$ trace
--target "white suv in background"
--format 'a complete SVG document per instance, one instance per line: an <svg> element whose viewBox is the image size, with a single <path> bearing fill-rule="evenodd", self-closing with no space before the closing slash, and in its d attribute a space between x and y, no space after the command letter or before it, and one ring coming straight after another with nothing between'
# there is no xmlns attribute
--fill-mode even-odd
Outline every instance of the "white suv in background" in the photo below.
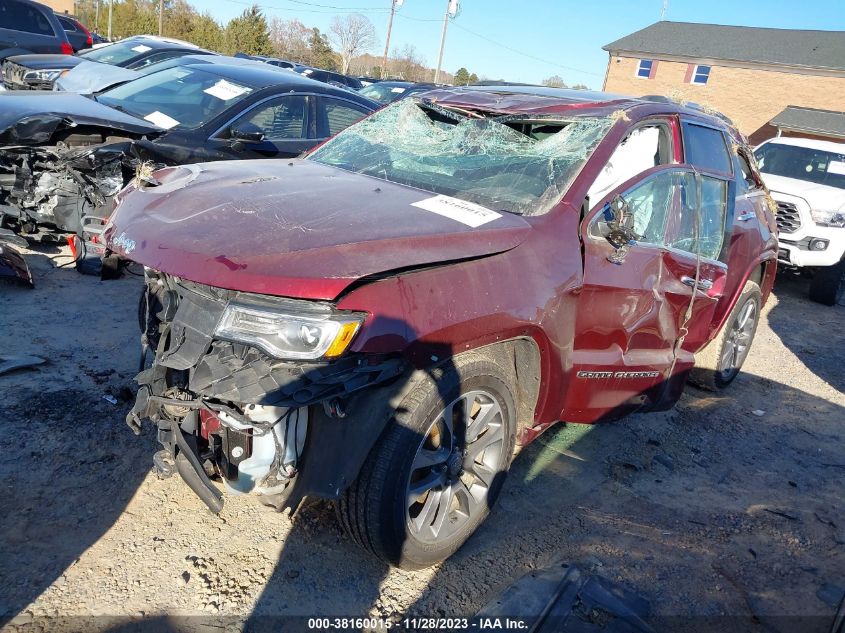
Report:
<svg viewBox="0 0 845 633"><path fill-rule="evenodd" d="M842 301L845 290L845 144L811 139L778 137L764 142L754 152L764 180L778 206L776 218L779 231L779 264L811 271L812 279L809 292L811 300L827 305L834 305Z"/></svg>

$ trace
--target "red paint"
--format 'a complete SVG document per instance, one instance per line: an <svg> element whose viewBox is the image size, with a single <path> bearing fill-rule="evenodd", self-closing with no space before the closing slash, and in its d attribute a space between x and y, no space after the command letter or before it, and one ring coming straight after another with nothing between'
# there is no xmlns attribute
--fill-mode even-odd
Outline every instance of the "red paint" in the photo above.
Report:
<svg viewBox="0 0 845 633"><path fill-rule="evenodd" d="M596 208L582 220L580 210L588 189L620 141L636 123L657 118L670 124L675 164L649 170L685 169L681 119L700 120L740 139L721 119L677 105L624 98L599 102L482 90L441 89L425 95L441 104L496 112L602 116L625 110L557 205L544 216L522 217L507 214L476 229L409 206L431 194L305 161L248 161L205 164L194 180L186 168L168 168L155 174L162 185L138 191L126 190L105 234L113 250L152 268L220 287L298 298L333 300L339 309L367 312L368 318L350 348L359 354L397 352L421 368L463 351L512 338L532 339L540 351L541 381L534 427L522 435L527 441L556 420L593 422L614 417L645 405L667 407L679 397L685 370L727 317L747 279L762 265L766 266L761 285L766 300L774 277L777 245L765 192L728 200L728 217L732 222L726 266L704 262L700 277L713 281L713 287L696 298L686 338L669 377L675 345L692 290L679 279L695 274L695 258L657 247L634 245L622 266L609 263L610 244L587 233ZM658 372L656 376L603 380L579 379L578 371ZM750 222L735 219L751 210L757 214Z"/></svg>

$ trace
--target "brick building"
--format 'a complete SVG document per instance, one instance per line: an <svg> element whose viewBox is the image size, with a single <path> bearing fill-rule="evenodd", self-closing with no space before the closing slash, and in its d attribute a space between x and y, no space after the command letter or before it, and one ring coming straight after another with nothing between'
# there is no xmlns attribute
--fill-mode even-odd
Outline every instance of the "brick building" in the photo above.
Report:
<svg viewBox="0 0 845 633"><path fill-rule="evenodd" d="M48 6L58 13L74 14L74 0L36 0Z"/></svg>
<svg viewBox="0 0 845 633"><path fill-rule="evenodd" d="M610 53L603 89L609 92L636 95L668 95L712 107L726 114L754 144L777 134L784 129L774 124L780 119L805 118L817 127L811 132L803 132L801 124L787 130L787 134L828 138L837 136L817 124L829 121L839 126L845 105L845 31L818 31L729 26L662 21L602 47Z"/></svg>

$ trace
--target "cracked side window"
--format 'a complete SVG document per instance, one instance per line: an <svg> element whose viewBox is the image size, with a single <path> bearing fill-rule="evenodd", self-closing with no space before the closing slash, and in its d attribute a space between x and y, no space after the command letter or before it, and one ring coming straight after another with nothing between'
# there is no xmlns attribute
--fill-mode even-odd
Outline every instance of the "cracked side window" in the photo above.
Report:
<svg viewBox="0 0 845 633"><path fill-rule="evenodd" d="M345 130L310 154L309 159L346 170L469 201L497 211L534 215L544 213L561 200L567 188L612 124L609 118L513 116L498 116L487 113L445 108L408 99L389 106Z"/></svg>

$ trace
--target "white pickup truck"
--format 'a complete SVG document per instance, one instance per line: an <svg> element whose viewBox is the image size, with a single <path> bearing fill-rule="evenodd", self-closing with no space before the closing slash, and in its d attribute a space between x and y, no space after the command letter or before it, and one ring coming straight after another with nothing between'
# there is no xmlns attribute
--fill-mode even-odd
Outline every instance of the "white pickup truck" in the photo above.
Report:
<svg viewBox="0 0 845 633"><path fill-rule="evenodd" d="M778 207L776 217L779 233L779 264L811 273L810 299L826 305L841 303L845 294L845 143L797 138L778 137L766 141L756 148L755 154L763 179Z"/></svg>

